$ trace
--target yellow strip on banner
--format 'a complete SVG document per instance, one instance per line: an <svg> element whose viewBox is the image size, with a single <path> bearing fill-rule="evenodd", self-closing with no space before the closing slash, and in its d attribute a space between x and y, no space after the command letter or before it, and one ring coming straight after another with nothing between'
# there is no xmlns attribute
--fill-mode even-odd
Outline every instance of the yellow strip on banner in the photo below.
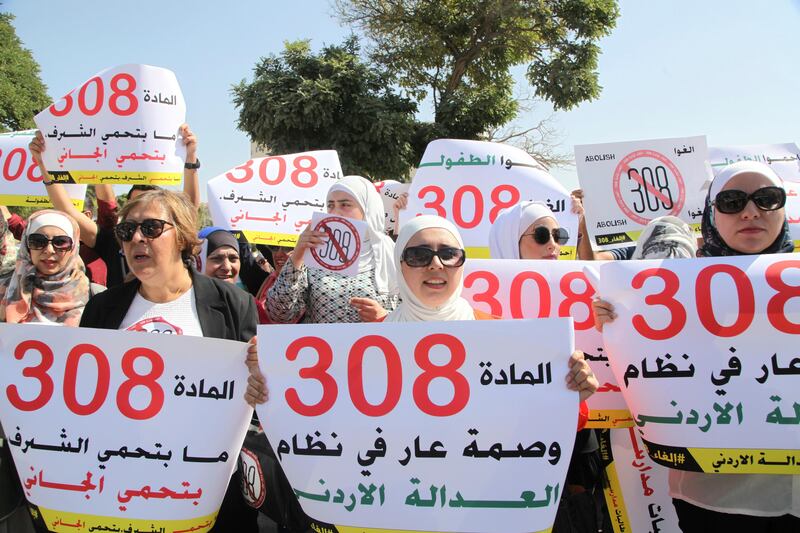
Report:
<svg viewBox="0 0 800 533"><path fill-rule="evenodd" d="M339 533L440 533L438 532L429 532L414 530L397 530L365 528L335 525ZM330 533L324 529L326 528L315 528L311 527L318 533ZM534 533L551 533L552 529L551 528Z"/></svg>
<svg viewBox="0 0 800 533"><path fill-rule="evenodd" d="M28 207L37 207L42 209L53 208L52 204L48 196L26 195L4 195L0 194L0 205ZM71 199L72 204L79 210L83 210L84 199Z"/></svg>
<svg viewBox="0 0 800 533"><path fill-rule="evenodd" d="M184 174L177 172L140 172L124 171L70 170L69 174L76 184L127 184L131 185L140 184L165 185L177 185L181 183Z"/></svg>
<svg viewBox="0 0 800 533"><path fill-rule="evenodd" d="M615 429L633 427L634 423L631 413L627 410L590 410L585 428L606 428Z"/></svg>
<svg viewBox="0 0 800 533"><path fill-rule="evenodd" d="M796 252L800 251L800 240L795 240L794 243L794 252Z"/></svg>
<svg viewBox="0 0 800 533"><path fill-rule="evenodd" d="M241 231L246 237L248 242L252 244L259 244L291 247L293 248L298 240L299 234L284 234L246 230Z"/></svg>
<svg viewBox="0 0 800 533"><path fill-rule="evenodd" d="M161 528L167 533L204 533L210 530L216 519L217 513L197 518L177 520L160 520L97 516L46 509L39 507L43 520L50 531L57 533L74 533L77 527L84 531L149 531Z"/></svg>
<svg viewBox="0 0 800 533"><path fill-rule="evenodd" d="M621 488L615 467L615 463L613 461L606 466L606 474L609 482L609 486L604 488L604 493L613 529L617 533L628 533L630 530L630 521L628 517ZM609 436L608 444L610 448L610 436Z"/></svg>
<svg viewBox="0 0 800 533"><path fill-rule="evenodd" d="M466 247L465 250L468 259L490 259L490 247ZM576 258L577 248L573 246L562 246L559 259L564 260L571 260Z"/></svg>
<svg viewBox="0 0 800 533"><path fill-rule="evenodd" d="M726 474L779 474L800 475L800 450L772 449L729 449L707 448L686 448L704 472Z"/></svg>

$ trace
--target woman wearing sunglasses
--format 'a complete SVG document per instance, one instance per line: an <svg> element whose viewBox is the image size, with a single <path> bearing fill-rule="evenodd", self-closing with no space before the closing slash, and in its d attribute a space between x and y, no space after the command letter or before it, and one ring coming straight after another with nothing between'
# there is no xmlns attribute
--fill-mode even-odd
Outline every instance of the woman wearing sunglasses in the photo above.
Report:
<svg viewBox="0 0 800 533"><path fill-rule="evenodd" d="M669 475L670 491L682 531L686 532L727 531L757 532L800 531L800 476L748 474L722 475L670 470ZM729 165L719 172L712 182L706 201L701 227L704 243L698 252L698 256L711 257L792 252L794 247L789 232L785 211L786 194L780 178L767 166L759 162L744 161ZM599 329L616 318L612 305L604 301L602 306L595 306L596 325Z"/></svg>
<svg viewBox="0 0 800 533"><path fill-rule="evenodd" d="M78 326L85 306L90 296L90 285L84 271L84 266L78 254L78 241L79 231L77 223L69 216L55 210L44 210L35 212L29 219L18 252L14 273L0 280L0 321L11 323L37 323L55 325Z"/></svg>
<svg viewBox="0 0 800 533"><path fill-rule="evenodd" d="M539 202L526 201L502 211L498 216L491 228L489 237L491 257L501 259L537 259L558 260L561 247L569 240L569 234L566 229L560 227L554 215L546 204Z"/></svg>

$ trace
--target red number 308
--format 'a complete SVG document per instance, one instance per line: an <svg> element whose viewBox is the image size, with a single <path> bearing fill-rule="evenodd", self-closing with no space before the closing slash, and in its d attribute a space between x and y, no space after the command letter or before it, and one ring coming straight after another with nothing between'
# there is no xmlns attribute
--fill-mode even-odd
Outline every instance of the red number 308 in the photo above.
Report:
<svg viewBox="0 0 800 533"><path fill-rule="evenodd" d="M413 383L413 398L420 411L432 416L451 416L461 411L468 403L470 391L467 379L458 371L466 360L466 350L461 341L451 335L436 334L425 337L418 342L414 350L414 360L422 372ZM400 399L402 391L402 362L396 347L385 337L377 335L368 335L355 342L348 353L347 376L348 387L352 404L363 414L376 417L385 415L395 408ZM304 404L295 388L288 388L285 393L287 404L297 413L304 416L319 416L331 409L335 403L339 393L337 381L327 372L334 359L331 346L322 338L309 336L297 339L288 346L286 356L289 361L295 361L302 350L311 349L317 353L317 361L314 365L299 369L300 378L316 380L322 387L322 397L314 404ZM365 353L368 348L377 348L383 354L387 369L387 387L383 400L377 404L371 404L365 397L363 382L363 361ZM436 378L444 378L452 383L454 391L453 397L448 403L441 405L435 403L430 399L429 384ZM443 365L435 365L430 358L430 350L437 345L449 349L451 356L449 362Z"/></svg>
<svg viewBox="0 0 800 533"><path fill-rule="evenodd" d="M65 404L70 411L80 416L91 415L100 409L108 396L110 384L110 366L107 356L99 347L84 342L72 348L67 356L64 373L63 388L63 396ZM121 413L126 417L137 420L150 419L159 413L164 404L164 391L156 381L164 372L164 361L154 350L138 347L127 350L121 360L122 370L127 379L120 385L116 395L116 403ZM21 398L17 385L9 385L5 391L12 406L22 411L35 411L45 406L52 398L55 387L49 372L54 362L54 355L48 344L35 340L29 340L19 343L14 352L14 357L20 361L32 352L38 352L40 359L38 364L24 368L21 375L39 381L39 394L29 400ZM87 404L81 404L77 398L77 374L80 361L84 356L90 356L97 368L97 380L93 396ZM150 402L140 410L130 404L130 394L138 385L147 388L150 393ZM150 364L150 371L145 374L138 374L133 367L138 358L146 358Z"/></svg>

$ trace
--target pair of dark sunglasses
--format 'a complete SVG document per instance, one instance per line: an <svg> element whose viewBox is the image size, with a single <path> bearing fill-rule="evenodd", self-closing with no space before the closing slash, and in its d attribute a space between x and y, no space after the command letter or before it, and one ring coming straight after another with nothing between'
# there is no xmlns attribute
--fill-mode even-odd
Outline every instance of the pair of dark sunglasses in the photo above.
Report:
<svg viewBox="0 0 800 533"><path fill-rule="evenodd" d="M464 264L466 257L465 250L451 247L443 247L436 251L424 246L417 246L415 247L409 247L404 250L402 256L402 261L411 267L428 267L432 262L434 257L438 257L441 263L446 267L459 267Z"/></svg>
<svg viewBox="0 0 800 533"><path fill-rule="evenodd" d="M172 223L158 219L146 219L140 222L124 221L119 223L114 230L117 237L124 242L129 242L132 240L137 228L140 228L142 235L147 238L152 239L158 238L164 231L166 225L175 226Z"/></svg>
<svg viewBox="0 0 800 533"><path fill-rule="evenodd" d="M544 245L550 242L551 236L554 241L560 245L566 244L569 238L569 234L567 230L563 228L549 229L543 226L540 226L535 229L533 233L523 234L522 237L531 236L537 244Z"/></svg>
<svg viewBox="0 0 800 533"><path fill-rule="evenodd" d="M734 189L721 191L717 195L714 201L714 205L719 212L726 214L735 214L743 211L750 200L761 210L766 211L773 211L784 207L786 200L786 192L782 187L774 186L768 186L759 189L750 194L743 191Z"/></svg>
<svg viewBox="0 0 800 533"><path fill-rule="evenodd" d="M42 234L34 233L27 236L27 245L30 250L43 250L50 244L52 244L54 250L61 252L70 251L73 247L73 241L71 237L64 235L60 235L49 238Z"/></svg>

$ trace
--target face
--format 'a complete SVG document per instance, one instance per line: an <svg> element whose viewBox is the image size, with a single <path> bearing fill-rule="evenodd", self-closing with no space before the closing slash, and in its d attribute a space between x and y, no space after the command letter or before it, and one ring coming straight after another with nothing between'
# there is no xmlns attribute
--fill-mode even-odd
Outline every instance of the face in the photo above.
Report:
<svg viewBox="0 0 800 533"><path fill-rule="evenodd" d="M166 223L162 234L155 238L146 238L141 231L141 227L137 227L131 241L122 243L123 251L130 269L142 284L156 286L163 285L163 280L169 279L177 270L184 268L177 240L177 236L174 226ZM139 205L127 213L125 221L141 222L147 219L159 219L171 222L170 218L160 206L153 204Z"/></svg>
<svg viewBox="0 0 800 533"><path fill-rule="evenodd" d="M38 273L45 276L55 275L63 271L70 256L70 251L65 250L63 251L55 250L52 243L48 243L44 249L39 250L29 249L32 263L35 267ZM35 232L51 239L54 237L67 235L62 229L52 226L44 226Z"/></svg>
<svg viewBox="0 0 800 533"><path fill-rule="evenodd" d="M206 258L205 269L205 274L210 277L214 277L223 281L234 283L239 272L240 268L240 258L237 250L229 246L223 246L216 249Z"/></svg>
<svg viewBox="0 0 800 533"><path fill-rule="evenodd" d="M328 195L327 206L328 213L359 220L364 220L364 214L355 198L346 192L340 191L334 191Z"/></svg>
<svg viewBox="0 0 800 533"><path fill-rule="evenodd" d="M553 217L542 217L529 226L525 231L519 242L519 251L521 259L558 259L561 247L552 237L552 230L560 228L557 222ZM546 227L551 233L550 238L546 244L540 244L535 241L532 235L537 227Z"/></svg>
<svg viewBox="0 0 800 533"><path fill-rule="evenodd" d="M437 255L430 264L424 267L410 267L405 262L401 262L401 271L405 281L410 290L426 307L435 308L444 304L457 290L461 286L463 274L463 267L445 267ZM406 247L422 246L437 251L443 247L461 248L457 240L448 230L441 228L427 228L416 233L409 241Z"/></svg>
<svg viewBox="0 0 800 533"><path fill-rule="evenodd" d="M292 250L292 248L279 246L275 246L270 248L272 254L273 262L275 266L275 270L279 272L283 267L286 263L289 258L289 254Z"/></svg>
<svg viewBox="0 0 800 533"><path fill-rule="evenodd" d="M727 245L739 252L747 254L753 254L761 252L774 242L782 230L785 216L785 208L772 211L764 211L760 209L750 200L741 212L733 214L724 214L715 209L714 214L714 222L720 236ZM770 180L757 174L745 173L736 176L725 185L722 190L736 189L750 194L763 187L774 185Z"/></svg>

